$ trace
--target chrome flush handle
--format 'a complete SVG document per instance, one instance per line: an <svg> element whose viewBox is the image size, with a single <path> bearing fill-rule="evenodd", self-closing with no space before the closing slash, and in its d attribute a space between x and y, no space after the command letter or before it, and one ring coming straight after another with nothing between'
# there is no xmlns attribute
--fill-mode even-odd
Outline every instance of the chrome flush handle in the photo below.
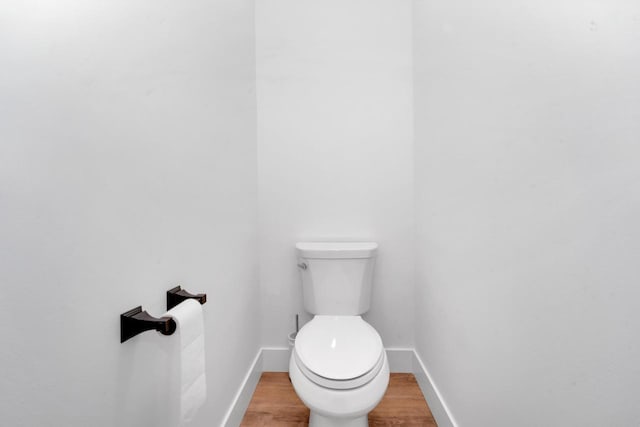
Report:
<svg viewBox="0 0 640 427"><path fill-rule="evenodd" d="M304 263L299 263L297 264L298 268L303 269L301 270L306 270L308 268L307 264L303 262Z"/></svg>

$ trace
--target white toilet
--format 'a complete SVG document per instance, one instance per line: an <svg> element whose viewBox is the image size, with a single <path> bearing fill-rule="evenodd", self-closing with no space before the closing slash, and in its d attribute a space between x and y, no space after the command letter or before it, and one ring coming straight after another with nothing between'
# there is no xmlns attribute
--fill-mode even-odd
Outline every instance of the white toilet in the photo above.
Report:
<svg viewBox="0 0 640 427"><path fill-rule="evenodd" d="M311 411L309 427L368 427L367 414L380 402L387 388L389 380L389 366L381 339L377 331L359 316L370 309L372 275L377 249L377 243L341 242L337 243L319 242L297 244L298 265L302 275L304 305L307 311L316 316L298 332L290 361L289 368L291 381L298 396Z"/></svg>

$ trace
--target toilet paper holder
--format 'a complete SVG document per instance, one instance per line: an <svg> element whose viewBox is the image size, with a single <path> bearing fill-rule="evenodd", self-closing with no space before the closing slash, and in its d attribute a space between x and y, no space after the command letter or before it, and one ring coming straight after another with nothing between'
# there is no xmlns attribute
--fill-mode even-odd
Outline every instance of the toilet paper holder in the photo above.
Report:
<svg viewBox="0 0 640 427"><path fill-rule="evenodd" d="M120 315L121 337L120 342L122 343L135 336L147 330L155 330L165 335L170 335L174 333L176 329L176 322L170 317L166 317L156 318L152 316L147 312L143 310L141 306L139 306Z"/></svg>
<svg viewBox="0 0 640 427"><path fill-rule="evenodd" d="M167 310L169 310L187 299L195 299L202 305L206 303L207 299L205 294L192 294L185 290L181 290L181 286L177 286L167 291L166 298Z"/></svg>
<svg viewBox="0 0 640 427"><path fill-rule="evenodd" d="M152 316L140 306L138 306L120 315L121 337L120 342L122 343L135 336L143 332L150 330L155 330L165 335L170 335L174 333L176 329L176 323L172 318L167 316L158 318ZM167 311L188 299L195 299L201 304L206 303L206 294L193 294L181 289L181 286L177 286L166 292L166 297Z"/></svg>

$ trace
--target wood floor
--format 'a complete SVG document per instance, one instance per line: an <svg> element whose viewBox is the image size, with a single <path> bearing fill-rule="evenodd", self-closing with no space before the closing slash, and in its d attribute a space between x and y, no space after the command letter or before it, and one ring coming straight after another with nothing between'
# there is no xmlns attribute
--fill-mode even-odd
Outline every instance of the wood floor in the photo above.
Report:
<svg viewBox="0 0 640 427"><path fill-rule="evenodd" d="M287 373L266 372L262 375L240 427L302 427L308 425L309 411L298 398L289 380ZM369 415L369 421L370 427L394 426L436 427L437 425L412 374L392 373L387 391L381 402Z"/></svg>

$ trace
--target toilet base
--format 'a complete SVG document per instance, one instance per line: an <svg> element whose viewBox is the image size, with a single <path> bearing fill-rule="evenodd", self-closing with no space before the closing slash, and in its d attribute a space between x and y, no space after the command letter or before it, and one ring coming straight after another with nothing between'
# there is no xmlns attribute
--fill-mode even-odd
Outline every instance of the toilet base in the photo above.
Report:
<svg viewBox="0 0 640 427"><path fill-rule="evenodd" d="M323 416L315 412L311 411L310 416L309 423L309 427L369 427L367 415L355 418L331 418Z"/></svg>

